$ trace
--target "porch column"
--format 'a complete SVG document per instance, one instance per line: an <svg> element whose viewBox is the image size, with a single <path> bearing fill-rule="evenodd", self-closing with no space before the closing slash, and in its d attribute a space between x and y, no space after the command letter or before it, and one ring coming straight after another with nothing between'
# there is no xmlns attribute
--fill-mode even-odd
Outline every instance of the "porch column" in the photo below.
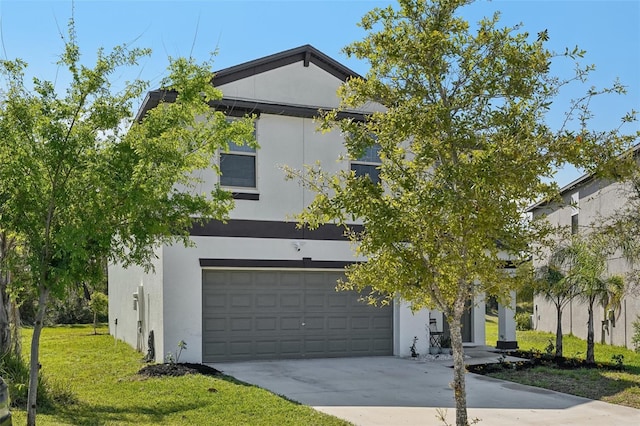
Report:
<svg viewBox="0 0 640 426"><path fill-rule="evenodd" d="M499 349L509 350L518 348L516 337L516 324L515 320L516 306L516 292L512 291L510 295L510 302L508 306L505 306L501 304L498 305L498 339L496 347Z"/></svg>

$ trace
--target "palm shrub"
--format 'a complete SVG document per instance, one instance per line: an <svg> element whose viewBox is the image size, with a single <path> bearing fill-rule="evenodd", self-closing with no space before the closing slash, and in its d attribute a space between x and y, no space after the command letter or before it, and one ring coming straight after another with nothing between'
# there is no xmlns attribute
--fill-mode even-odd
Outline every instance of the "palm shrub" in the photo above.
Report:
<svg viewBox="0 0 640 426"><path fill-rule="evenodd" d="M636 352L640 353L640 316L636 316L636 320L632 323L633 330L632 343Z"/></svg>

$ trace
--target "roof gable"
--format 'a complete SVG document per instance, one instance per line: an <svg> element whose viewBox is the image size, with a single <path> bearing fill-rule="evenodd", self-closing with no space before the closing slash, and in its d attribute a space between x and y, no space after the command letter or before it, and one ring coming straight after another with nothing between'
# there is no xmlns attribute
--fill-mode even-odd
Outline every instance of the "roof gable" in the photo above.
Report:
<svg viewBox="0 0 640 426"><path fill-rule="evenodd" d="M217 86L226 84L298 62L302 62L305 67L312 63L339 79L345 82L348 78L355 77L361 77L360 75L343 65L308 44L302 46L268 56L221 70L215 73L214 81L214 85Z"/></svg>
<svg viewBox="0 0 640 426"><path fill-rule="evenodd" d="M337 106L337 97L331 102L323 105L302 100L295 102L283 95L285 86L292 92L313 98L314 94L307 90L301 90L291 85L295 79L287 79L286 75L280 76L280 87L272 72L279 72L299 63L300 68L312 68L316 69L314 83L317 93L323 93L325 98L330 92L333 99L339 81L345 82L350 78L361 78L360 75L309 45L298 47L217 71L212 81L215 87L220 88L224 94L222 100L212 102L210 106L237 114L249 112L258 114L263 113L281 114L304 117L316 117L319 109L330 109ZM148 93L136 116L136 120L141 120L147 112L162 102L175 102L176 92L158 89ZM264 89L259 96L252 88L256 87L256 82L259 87L265 84L272 86L272 92L278 95L274 97L264 96ZM317 70L323 71L334 83L326 81L320 82ZM362 112L341 113L341 115L359 119L363 117ZM314 72L307 76L313 79Z"/></svg>

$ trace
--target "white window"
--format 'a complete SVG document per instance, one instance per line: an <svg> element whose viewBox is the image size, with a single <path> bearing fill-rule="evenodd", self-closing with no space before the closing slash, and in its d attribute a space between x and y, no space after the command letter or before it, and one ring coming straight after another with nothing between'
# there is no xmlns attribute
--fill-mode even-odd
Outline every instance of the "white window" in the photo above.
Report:
<svg viewBox="0 0 640 426"><path fill-rule="evenodd" d="M579 231L579 192L575 191L577 192L571 194L571 233L576 235Z"/></svg>
<svg viewBox="0 0 640 426"><path fill-rule="evenodd" d="M245 144L239 145L230 141L228 142L229 149L228 152L220 150L220 184L226 187L254 189L257 187L256 180L256 148ZM232 122L235 118L227 118L228 122ZM254 121L254 140L256 136Z"/></svg>
<svg viewBox="0 0 640 426"><path fill-rule="evenodd" d="M379 168L381 164L381 160L379 155L380 147L378 144L374 144L366 149L361 157L351 162L351 168L355 173L356 176L369 176L373 183L380 183Z"/></svg>
<svg viewBox="0 0 640 426"><path fill-rule="evenodd" d="M220 172L221 170L220 182L222 186L246 188L256 188L256 149L247 145L237 145L229 141L229 152L220 152Z"/></svg>

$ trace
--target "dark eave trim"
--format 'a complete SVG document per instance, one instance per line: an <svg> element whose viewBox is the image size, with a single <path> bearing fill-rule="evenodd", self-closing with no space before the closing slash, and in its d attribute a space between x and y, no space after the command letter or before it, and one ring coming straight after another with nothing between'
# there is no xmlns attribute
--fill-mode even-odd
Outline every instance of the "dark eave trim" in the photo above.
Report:
<svg viewBox="0 0 640 426"><path fill-rule="evenodd" d="M347 241L348 239L343 228L336 225L328 224L322 225L316 229L312 230L305 228L299 229L296 222L269 221L232 219L224 223L220 221L213 220L204 224L194 223L190 231L190 236L223 237L261 238L337 241ZM363 229L363 225L352 225L351 229L360 233Z"/></svg>
<svg viewBox="0 0 640 426"><path fill-rule="evenodd" d="M199 258L200 267L215 267L238 268L302 268L307 269L311 268L318 269L343 269L347 266L356 262L334 261L320 261L307 258L292 260L279 260L257 259L230 259L208 258Z"/></svg>
<svg viewBox="0 0 640 426"><path fill-rule="evenodd" d="M561 188L558 195L563 195L570 191L589 183L597 178L596 174L591 173L589 174L585 174ZM524 212L531 213L537 209L546 207L550 205L551 200L541 200L527 208ZM640 155L640 142L621 155L617 158L621 158L625 155L633 155L637 160Z"/></svg>
<svg viewBox="0 0 640 426"><path fill-rule="evenodd" d="M315 118L320 116L322 112L322 108L313 107L291 104L269 103L251 100L232 98L223 98L223 99L210 102L210 106L230 116L236 116L255 115L259 117L262 114L280 115L305 118ZM145 99L142 107L139 111L135 119L140 122L148 111L158 106L160 102L170 103L175 101L176 97L176 92L172 91L156 90L148 93ZM360 121L364 121L368 115L359 112L342 111L338 113L338 119L350 119ZM332 108L326 108L328 111Z"/></svg>

